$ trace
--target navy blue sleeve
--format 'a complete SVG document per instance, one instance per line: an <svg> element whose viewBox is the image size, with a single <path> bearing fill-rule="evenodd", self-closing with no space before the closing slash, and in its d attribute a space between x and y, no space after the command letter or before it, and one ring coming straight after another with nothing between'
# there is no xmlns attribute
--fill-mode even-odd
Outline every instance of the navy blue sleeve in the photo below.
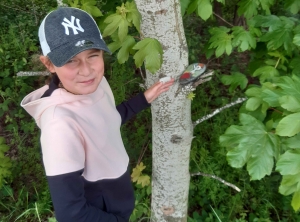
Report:
<svg viewBox="0 0 300 222"><path fill-rule="evenodd" d="M122 123L120 124L124 124L125 122L144 109L150 106L145 97L143 91L136 96L129 100L125 102L123 102L116 107L122 119Z"/></svg>
<svg viewBox="0 0 300 222"><path fill-rule="evenodd" d="M58 222L117 222L126 222L126 220L118 216L104 211L89 204L86 200L84 194L84 182L82 179L82 174L83 170L73 172L61 175L53 176L47 176L49 186L53 204L55 212L55 216Z"/></svg>

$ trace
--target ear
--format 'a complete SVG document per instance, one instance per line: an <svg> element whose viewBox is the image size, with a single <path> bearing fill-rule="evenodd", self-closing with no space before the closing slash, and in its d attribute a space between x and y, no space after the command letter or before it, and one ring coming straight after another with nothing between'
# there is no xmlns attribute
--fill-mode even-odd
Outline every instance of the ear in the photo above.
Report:
<svg viewBox="0 0 300 222"><path fill-rule="evenodd" d="M47 56L40 56L40 60L51 73L54 73L55 71L54 66L50 60Z"/></svg>

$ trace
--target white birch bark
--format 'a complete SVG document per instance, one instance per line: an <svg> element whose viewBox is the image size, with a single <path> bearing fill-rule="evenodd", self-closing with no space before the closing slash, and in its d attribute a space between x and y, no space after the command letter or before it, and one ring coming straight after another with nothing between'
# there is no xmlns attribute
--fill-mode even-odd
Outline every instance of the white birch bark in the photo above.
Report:
<svg viewBox="0 0 300 222"><path fill-rule="evenodd" d="M193 136L193 126L191 120L191 101L184 96L174 96L179 86L177 81L170 90L159 97L151 106L153 131L152 134L153 155L152 184L151 221L156 221L160 222L167 221L187 221L188 194L190 177L189 170L190 149ZM149 37L157 39L161 43L164 52L163 59L163 63L161 69L154 75L147 71L147 86L151 85L160 78L166 76L178 77L188 65L188 51L183 26L179 0L135 0L139 11L142 15L141 32L142 38Z"/></svg>

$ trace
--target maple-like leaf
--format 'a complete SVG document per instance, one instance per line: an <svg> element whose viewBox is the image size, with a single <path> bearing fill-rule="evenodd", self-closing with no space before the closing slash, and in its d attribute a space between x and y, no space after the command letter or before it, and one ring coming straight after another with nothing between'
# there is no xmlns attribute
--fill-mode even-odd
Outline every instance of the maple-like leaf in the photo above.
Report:
<svg viewBox="0 0 300 222"><path fill-rule="evenodd" d="M232 51L232 42L231 44L232 35L231 35L227 33L231 30L225 27L213 27L215 28L211 28L209 31L212 36L209 41L210 45L209 49L214 48L216 48L216 53L215 51L216 57L219 57L226 52L227 55L230 55Z"/></svg>
<svg viewBox="0 0 300 222"><path fill-rule="evenodd" d="M238 3L239 8L238 9L238 13L240 16L243 15L247 18L249 18L257 14L258 3L257 1L249 0L243 0Z"/></svg>
<svg viewBox="0 0 300 222"><path fill-rule="evenodd" d="M162 58L163 52L162 48L159 42L155 39L150 38L146 38L136 44L132 49L137 50L139 50L134 54L135 63L137 67L141 67L143 63L144 62L145 62L145 66L151 73L155 73L161 66L162 62Z"/></svg>
<svg viewBox="0 0 300 222"><path fill-rule="evenodd" d="M143 188L144 187L150 185L150 177L147 175L142 175L141 177L140 175L137 181L137 184L141 184Z"/></svg>
<svg viewBox="0 0 300 222"><path fill-rule="evenodd" d="M137 182L139 178L140 177L142 172L146 167L146 165L145 167L142 161L140 164L139 164L134 168L133 169L133 173L132 171L131 177L133 182Z"/></svg>
<svg viewBox="0 0 300 222"><path fill-rule="evenodd" d="M238 50L244 52L242 51L250 50L251 48L255 49L256 47L256 40L254 36L248 31L246 31L243 27L239 26L236 26L232 28L233 32L232 33L233 37L232 42L233 46L236 46L240 49Z"/></svg>
<svg viewBox="0 0 300 222"><path fill-rule="evenodd" d="M293 30L295 23L292 19L283 16L279 18L281 20L276 27L272 30L268 32L260 38L261 41L266 42L267 42L267 46L269 50L275 50L282 46L283 46L287 53L290 53L293 48Z"/></svg>
<svg viewBox="0 0 300 222"><path fill-rule="evenodd" d="M128 11L126 16L128 21L133 23L133 24L140 33L140 28L141 16L140 12L138 10L136 5L134 1L130 2L126 2L125 6Z"/></svg>
<svg viewBox="0 0 300 222"><path fill-rule="evenodd" d="M100 10L96 5L96 1L94 0L81 0L81 5L82 3L81 9L87 12L93 16L94 17L98 17L103 16L102 12Z"/></svg>
<svg viewBox="0 0 300 222"><path fill-rule="evenodd" d="M262 83L266 81L272 81L274 78L279 76L279 72L278 71L275 67L271 66L264 66L259 68L253 73L253 75L254 77L259 76L260 82Z"/></svg>
<svg viewBox="0 0 300 222"><path fill-rule="evenodd" d="M291 13L296 14L299 12L300 8L300 1L298 0L285 0L285 8L289 9Z"/></svg>
<svg viewBox="0 0 300 222"><path fill-rule="evenodd" d="M224 85L230 85L229 90L229 92L233 92L239 85L241 89L245 89L248 83L248 80L244 74L238 72L234 72L229 75L223 75L221 76L221 80Z"/></svg>
<svg viewBox="0 0 300 222"><path fill-rule="evenodd" d="M283 177L281 184L279 188L279 192L284 195L289 195L293 193L292 203L291 204L295 211L298 211L300 208L300 154L300 149L296 149L294 150L289 150L287 151L282 155L277 163L276 170L280 172L280 174L284 176Z"/></svg>
<svg viewBox="0 0 300 222"><path fill-rule="evenodd" d="M247 169L251 177L251 180L258 180L262 178L266 175L270 175L274 164L274 157L278 155L279 149L279 140L277 136L272 132L268 132L265 126L262 122L251 116L247 114L240 114L240 118L241 126L235 125L230 126L223 135L220 136L220 144L225 147L229 150L227 154L227 159L229 163L232 167L240 168L247 164Z"/></svg>

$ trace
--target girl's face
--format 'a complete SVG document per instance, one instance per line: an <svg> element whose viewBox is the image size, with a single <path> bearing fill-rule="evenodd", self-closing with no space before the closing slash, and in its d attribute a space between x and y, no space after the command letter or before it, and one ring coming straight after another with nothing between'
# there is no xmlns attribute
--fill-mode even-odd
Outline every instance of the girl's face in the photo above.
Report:
<svg viewBox="0 0 300 222"><path fill-rule="evenodd" d="M49 71L53 73L55 72L58 76L65 89L70 92L74 94L84 95L89 94L95 92L97 88L101 81L104 74L104 70L103 51L96 49L90 49L82 52L78 54L68 61L65 65L61 67L57 67L53 65L50 61L45 62L45 57L41 55L41 60L49 70Z"/></svg>

